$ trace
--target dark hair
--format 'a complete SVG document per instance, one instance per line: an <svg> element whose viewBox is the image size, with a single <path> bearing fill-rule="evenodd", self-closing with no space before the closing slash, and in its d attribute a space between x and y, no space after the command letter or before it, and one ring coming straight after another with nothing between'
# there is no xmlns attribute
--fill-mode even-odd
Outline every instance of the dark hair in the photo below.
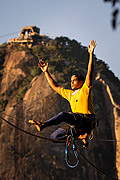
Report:
<svg viewBox="0 0 120 180"><path fill-rule="evenodd" d="M79 73L74 73L76 74L71 75L77 77L79 81L83 81L84 83L85 79L86 78L82 77L84 76Z"/></svg>

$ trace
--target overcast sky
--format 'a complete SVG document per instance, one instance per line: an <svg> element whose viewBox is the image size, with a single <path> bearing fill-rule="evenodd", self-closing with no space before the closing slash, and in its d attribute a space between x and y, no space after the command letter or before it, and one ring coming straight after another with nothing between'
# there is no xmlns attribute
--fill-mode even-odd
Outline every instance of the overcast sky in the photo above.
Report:
<svg viewBox="0 0 120 180"><path fill-rule="evenodd" d="M40 28L40 33L43 34L52 36L53 38L61 36L66 36L72 40L73 38L82 44L87 47L91 40L92 39L96 40L97 44L95 51L96 57L104 61L108 64L110 68L116 76L120 79L120 36L120 26L114 31L111 26L112 13L113 9L110 3L106 3L102 0L33 0L0 0L0 43L1 44L8 41L10 38L14 38L19 36L19 32L26 26L35 25ZM5 36L4 35L15 33L17 33L13 35Z"/></svg>

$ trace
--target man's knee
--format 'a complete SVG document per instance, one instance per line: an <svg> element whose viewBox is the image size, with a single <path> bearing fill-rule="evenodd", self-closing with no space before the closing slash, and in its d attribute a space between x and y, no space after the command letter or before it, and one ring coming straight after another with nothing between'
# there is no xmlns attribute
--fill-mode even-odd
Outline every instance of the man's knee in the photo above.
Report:
<svg viewBox="0 0 120 180"><path fill-rule="evenodd" d="M61 112L57 115L62 119L66 119L68 117L68 113L66 112Z"/></svg>
<svg viewBox="0 0 120 180"><path fill-rule="evenodd" d="M61 112L57 115L61 116L65 116L66 114L66 112Z"/></svg>
<svg viewBox="0 0 120 180"><path fill-rule="evenodd" d="M66 135L66 133L64 129L60 128L57 129L57 130L53 132L50 136L51 139L59 139L61 137Z"/></svg>
<svg viewBox="0 0 120 180"><path fill-rule="evenodd" d="M52 139L52 140L57 138L56 134L54 132L50 135L50 139Z"/></svg>

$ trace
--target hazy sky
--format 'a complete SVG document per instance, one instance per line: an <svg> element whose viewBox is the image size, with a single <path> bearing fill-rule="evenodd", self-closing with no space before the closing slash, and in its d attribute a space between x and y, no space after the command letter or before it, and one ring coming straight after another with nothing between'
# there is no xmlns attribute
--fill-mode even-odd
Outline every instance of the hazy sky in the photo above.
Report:
<svg viewBox="0 0 120 180"><path fill-rule="evenodd" d="M111 15L113 10L110 3L106 3L102 0L33 0L0 0L0 44L7 42L10 38L14 38L20 35L17 33L13 35L9 36L2 36L4 35L21 31L23 27L31 25L35 25L40 28L40 33L47 35L52 35L53 38L61 36L66 36L71 39L75 39L83 45L87 47L91 40L92 39L96 40L97 44L95 51L96 57L104 61L108 64L110 68L120 80L120 51L119 53L120 47L120 25L114 32L111 26L111 21L112 17Z"/></svg>

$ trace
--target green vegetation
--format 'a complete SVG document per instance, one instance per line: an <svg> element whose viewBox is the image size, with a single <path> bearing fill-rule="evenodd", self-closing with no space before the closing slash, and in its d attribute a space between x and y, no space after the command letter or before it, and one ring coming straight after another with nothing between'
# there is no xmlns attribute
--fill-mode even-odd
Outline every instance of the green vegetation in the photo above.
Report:
<svg viewBox="0 0 120 180"><path fill-rule="evenodd" d="M7 43L2 43L4 44L0 45L0 69L2 69L2 65L4 62L5 48L6 50Z"/></svg>
<svg viewBox="0 0 120 180"><path fill-rule="evenodd" d="M58 82L59 83L63 83L70 80L70 77L73 72L79 72L79 67L84 68L86 67L88 59L88 54L86 49L84 48L82 48L81 44L74 40L70 40L69 38L65 37L58 37L54 40L52 39L45 45L47 46L37 45L32 47L31 49L31 53L39 59L39 58L44 60L47 64L48 61L49 65L49 71L54 74Z"/></svg>
<svg viewBox="0 0 120 180"><path fill-rule="evenodd" d="M31 86L27 85L25 86L20 88L17 95L16 94L15 100L17 103L21 100L22 100L26 92L30 87Z"/></svg>
<svg viewBox="0 0 120 180"><path fill-rule="evenodd" d="M5 43L1 44L0 47L1 48L2 47L6 47L8 45L6 41Z"/></svg>
<svg viewBox="0 0 120 180"><path fill-rule="evenodd" d="M14 49L17 51L29 51L29 48L25 45L20 46L20 45L16 43L14 46Z"/></svg>
<svg viewBox="0 0 120 180"><path fill-rule="evenodd" d="M8 102L9 101L1 99L0 102L0 111L4 111L6 106Z"/></svg>
<svg viewBox="0 0 120 180"><path fill-rule="evenodd" d="M21 51L29 52L28 59L27 61L23 59L16 67L22 69L26 75L26 77L17 81L16 86L17 94L14 100L18 102L23 99L24 95L26 92L30 87L30 83L33 78L41 73L41 71L39 67L38 66L38 59L42 59L47 63L49 64L49 71L53 74L55 75L56 81L64 86L64 82L66 87L70 87L70 83L69 85L70 79L72 74L75 73L81 72L81 69L87 69L88 60L89 56L88 54L87 47L82 46L81 43L80 43L75 40L71 40L67 37L58 37L54 39L50 39L46 44L46 45L39 44L32 47L30 49L25 46L20 46L16 43L13 47L14 50ZM114 74L109 70L109 66L106 64L101 60L97 60L95 56L94 55L95 61L95 69L97 74L98 72L104 76L107 76L110 80L114 81ZM1 48L0 55L0 65L2 65L4 61L4 53L3 48ZM34 61L31 57L31 53L34 57ZM0 72L0 76L2 76L2 69ZM119 81L116 77L116 81L119 82ZM1 46L3 47L7 44L5 44Z"/></svg>
<svg viewBox="0 0 120 180"><path fill-rule="evenodd" d="M40 74L40 69L37 65L37 67L35 66L30 68L30 72L31 78L32 78Z"/></svg>
<svg viewBox="0 0 120 180"><path fill-rule="evenodd" d="M3 64L4 60L4 53L0 52L0 66ZM0 68L1 70L1 66Z"/></svg>
<svg viewBox="0 0 120 180"><path fill-rule="evenodd" d="M34 66L35 67L28 67L29 71L29 73L28 73L26 78L24 78L20 84L20 87L19 87L17 95L15 96L15 100L17 103L21 100L22 100L26 92L30 87L30 83L32 79L40 73L40 71L38 67Z"/></svg>

